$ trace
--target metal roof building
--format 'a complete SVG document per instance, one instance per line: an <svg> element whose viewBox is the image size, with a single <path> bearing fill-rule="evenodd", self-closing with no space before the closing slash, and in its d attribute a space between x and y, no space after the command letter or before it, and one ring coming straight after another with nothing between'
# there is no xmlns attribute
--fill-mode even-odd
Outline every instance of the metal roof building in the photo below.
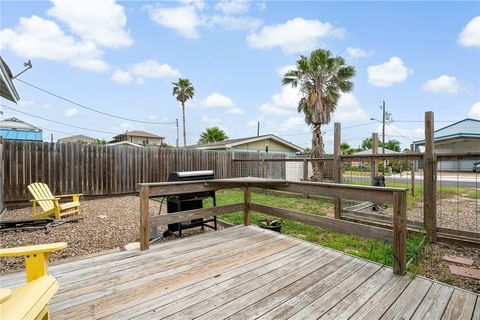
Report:
<svg viewBox="0 0 480 320"><path fill-rule="evenodd" d="M434 131L435 153L455 153L478 152L480 151L480 120L469 118L467 118ZM437 169L441 171L471 171L473 166L473 161L469 160L461 160L457 161L439 161ZM420 140L413 143L416 151L420 151L420 147L425 146L425 140Z"/></svg>
<svg viewBox="0 0 480 320"><path fill-rule="evenodd" d="M43 133L41 129L23 121L19 119L12 117L0 121L0 136L5 140L11 140L34 141L43 141Z"/></svg>

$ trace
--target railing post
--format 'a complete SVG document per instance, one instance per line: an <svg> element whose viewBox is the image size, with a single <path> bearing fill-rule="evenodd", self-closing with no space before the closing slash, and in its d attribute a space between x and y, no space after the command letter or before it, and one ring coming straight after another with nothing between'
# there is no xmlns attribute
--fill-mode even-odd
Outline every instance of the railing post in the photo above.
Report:
<svg viewBox="0 0 480 320"><path fill-rule="evenodd" d="M415 161L411 161L411 194L413 198L415 195ZM412 143L410 146L411 153L413 154L414 152L414 146Z"/></svg>
<svg viewBox="0 0 480 320"><path fill-rule="evenodd" d="M303 160L303 181L308 181L308 160L309 159L305 158ZM309 194L307 193L303 193L304 200L305 199L309 199Z"/></svg>
<svg viewBox="0 0 480 320"><path fill-rule="evenodd" d="M342 171L341 154L341 150L340 146L341 142L341 123L337 122L334 125L334 149L333 178L335 183L342 183ZM335 219L341 219L341 198L334 198L334 213Z"/></svg>
<svg viewBox="0 0 480 320"><path fill-rule="evenodd" d="M371 162L371 184L372 186L375 185L375 178L378 174L378 170L377 161L376 159L372 159ZM377 155L378 153L378 133L372 133L372 155Z"/></svg>
<svg viewBox="0 0 480 320"><path fill-rule="evenodd" d="M251 187L246 186L244 189L244 225L246 225L247 226L251 224L251 214L250 210L251 198Z"/></svg>
<svg viewBox="0 0 480 320"><path fill-rule="evenodd" d="M407 243L406 212L406 190L401 192L394 192L393 215L393 257L394 261L393 266L393 273L400 275L404 275L406 272L406 267L407 261L406 255L407 247Z"/></svg>
<svg viewBox="0 0 480 320"><path fill-rule="evenodd" d="M139 194L140 200L140 250L149 250L149 222L150 218L149 211L149 186L141 186Z"/></svg>
<svg viewBox="0 0 480 320"><path fill-rule="evenodd" d="M425 141L424 164L424 223L427 239L431 242L435 242L437 239L437 232L436 227L437 220L436 209L436 162L434 150L434 116L433 112L429 111L425 113Z"/></svg>
<svg viewBox="0 0 480 320"><path fill-rule="evenodd" d="M308 162L307 158L304 158L303 161L303 179L304 181L308 181Z"/></svg>

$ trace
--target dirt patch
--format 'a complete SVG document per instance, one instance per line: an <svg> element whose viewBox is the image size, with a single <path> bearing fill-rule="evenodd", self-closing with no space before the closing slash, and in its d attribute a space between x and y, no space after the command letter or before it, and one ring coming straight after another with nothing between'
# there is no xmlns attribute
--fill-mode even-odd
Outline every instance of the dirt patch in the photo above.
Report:
<svg viewBox="0 0 480 320"><path fill-rule="evenodd" d="M57 242L68 242L67 248L51 255L50 262L68 258L77 257L125 246L126 244L139 241L139 198L135 196L124 196L85 201L81 202L81 215L82 219L77 222L65 223L45 230L15 231L0 233L0 246L3 248ZM23 258L9 258L1 258L0 273L17 270L24 268ZM0 218L2 220L32 219L31 207L7 211ZM197 233L212 231L208 227L203 231L199 228L189 229L182 231L182 238ZM161 204L157 201L150 200L150 211L152 215L157 215ZM161 239L161 241L176 239L176 235ZM166 204L164 203L162 213L166 213ZM166 227L159 227L160 232L164 231Z"/></svg>
<svg viewBox="0 0 480 320"><path fill-rule="evenodd" d="M462 257L472 259L475 261L473 268L480 268L480 249L474 248L461 247L444 243L436 243L434 244L428 244L424 247L421 260L418 264L419 268L418 274L445 283L472 291L476 293L480 293L480 281L464 277L452 275L449 270L448 263L442 260L445 255Z"/></svg>

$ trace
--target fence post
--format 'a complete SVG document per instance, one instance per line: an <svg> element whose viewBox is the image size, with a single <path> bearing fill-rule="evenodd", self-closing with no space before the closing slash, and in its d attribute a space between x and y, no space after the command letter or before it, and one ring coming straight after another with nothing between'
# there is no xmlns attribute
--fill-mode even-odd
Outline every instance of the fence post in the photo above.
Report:
<svg viewBox="0 0 480 320"><path fill-rule="evenodd" d="M376 159L372 159L371 164L371 184L372 186L375 185L375 178L378 174L377 160ZM377 155L378 153L378 133L372 133L372 155Z"/></svg>
<svg viewBox="0 0 480 320"><path fill-rule="evenodd" d="M341 123L337 122L334 125L334 151L333 178L335 183L342 183L342 171L341 154L341 150L340 146L341 142ZM334 198L334 213L335 219L341 219L341 198Z"/></svg>
<svg viewBox="0 0 480 320"><path fill-rule="evenodd" d="M415 195L415 161L412 161L411 164L411 194L413 198ZM414 153L414 146L412 143L410 146L411 153Z"/></svg>
<svg viewBox="0 0 480 320"><path fill-rule="evenodd" d="M246 186L244 189L244 225L248 226L249 225L251 224L251 214L250 210L251 196L251 187Z"/></svg>
<svg viewBox="0 0 480 320"><path fill-rule="evenodd" d="M140 188L139 196L140 198L140 250L149 250L149 222L150 218L149 213L149 187L142 185Z"/></svg>
<svg viewBox="0 0 480 320"><path fill-rule="evenodd" d="M406 265L407 261L406 254L407 239L406 238L407 233L406 222L406 191L402 191L400 192L394 192L393 217L393 246L394 260L393 273L400 275L404 275L406 271Z"/></svg>
<svg viewBox="0 0 480 320"><path fill-rule="evenodd" d="M237 178L237 163L234 158L233 160L232 158L232 174L233 178Z"/></svg>
<svg viewBox="0 0 480 320"><path fill-rule="evenodd" d="M304 181L308 181L308 162L307 158L304 158L303 161L303 179Z"/></svg>
<svg viewBox="0 0 480 320"><path fill-rule="evenodd" d="M266 170L265 159L262 159L262 178L266 178Z"/></svg>
<svg viewBox="0 0 480 320"><path fill-rule="evenodd" d="M308 162L307 158L304 158L303 161L303 179L304 181L308 181ZM305 199L309 199L309 194L307 193L303 193L304 200Z"/></svg>
<svg viewBox="0 0 480 320"><path fill-rule="evenodd" d="M436 206L436 163L434 147L434 116L433 112L429 111L425 113L425 141L424 164L424 223L427 239L432 242L437 241L437 234L436 225L437 221Z"/></svg>

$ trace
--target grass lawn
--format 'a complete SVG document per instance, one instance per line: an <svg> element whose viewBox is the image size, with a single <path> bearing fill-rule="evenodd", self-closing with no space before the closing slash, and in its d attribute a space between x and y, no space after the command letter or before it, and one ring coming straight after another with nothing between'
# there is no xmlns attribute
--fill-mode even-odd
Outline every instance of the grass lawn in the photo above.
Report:
<svg viewBox="0 0 480 320"><path fill-rule="evenodd" d="M283 219L282 233L354 255L391 266L393 265L393 249L391 244L341 233L331 230L317 227L296 222L292 220ZM252 202L302 212L321 215L325 215L329 210L332 211L332 203L330 200L297 198L273 195L268 193L258 192L252 192ZM243 191L236 189L231 190L222 190L217 192L217 205L223 205L243 202ZM423 236L413 234L408 236L407 243L407 258L418 257L420 250L420 246ZM243 224L243 212L236 213L222 215L218 218L233 224ZM274 217L269 217L263 214L252 212L252 224L258 225L264 218L279 219ZM211 201L205 201L205 206L212 206Z"/></svg>

